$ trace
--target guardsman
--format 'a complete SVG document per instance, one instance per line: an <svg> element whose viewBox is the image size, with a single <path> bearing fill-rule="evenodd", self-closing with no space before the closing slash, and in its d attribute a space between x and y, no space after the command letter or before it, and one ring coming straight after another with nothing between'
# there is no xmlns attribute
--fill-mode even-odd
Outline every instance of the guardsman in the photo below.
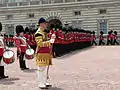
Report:
<svg viewBox="0 0 120 90"><path fill-rule="evenodd" d="M3 57L4 47L5 47L4 44L3 38L4 37L0 36L0 79L7 78L9 77L7 76L5 76L4 73L4 67L1 62ZM2 30L2 25L0 21L0 33Z"/></svg>
<svg viewBox="0 0 120 90"><path fill-rule="evenodd" d="M113 30L110 31L111 38L110 42L111 40L111 45L115 44L113 42L114 38L113 34Z"/></svg>
<svg viewBox="0 0 120 90"><path fill-rule="evenodd" d="M51 54L52 50L52 46L51 43L54 43L55 38L48 40L48 35L45 31L45 30L47 27L47 23L45 19L44 18L40 18L38 22L39 26L39 27L36 33L35 34L35 39L37 44L36 55L36 64L38 67L37 75L38 75L39 88L42 89L46 89L50 86L51 86L48 82L49 78L48 73L49 69L49 65L52 65L52 52ZM47 70L45 74L45 72L46 68Z"/></svg>
<svg viewBox="0 0 120 90"><path fill-rule="evenodd" d="M107 38L107 45L112 45L111 40L112 36L111 38L111 32L109 30Z"/></svg>
<svg viewBox="0 0 120 90"><path fill-rule="evenodd" d="M24 36L24 30L23 26L19 25L17 26L16 27L16 34L17 34L14 40L15 40L15 42L17 49L17 54L19 54L19 55L18 59L19 57L19 62L21 70L30 69L26 67L26 65L25 61L26 63L25 58L25 52L27 48L27 42L25 37Z"/></svg>
<svg viewBox="0 0 120 90"><path fill-rule="evenodd" d="M114 31L113 39L114 41L113 42L114 46L115 44L119 45L119 42L116 40L118 39L117 35L117 31Z"/></svg>
<svg viewBox="0 0 120 90"><path fill-rule="evenodd" d="M35 35L35 30L30 30L30 41L31 45L30 45L32 49L34 49L35 52L36 50L36 44L35 37L34 33Z"/></svg>
<svg viewBox="0 0 120 90"><path fill-rule="evenodd" d="M64 36L62 32L62 29L57 29L57 40L59 44L59 48L58 46L59 50L56 52L60 52L58 54L60 57L64 52L64 48L63 50L64 45L63 47Z"/></svg>
<svg viewBox="0 0 120 90"><path fill-rule="evenodd" d="M31 46L30 34L30 30L27 26L25 29L24 36L26 38L27 44L29 44Z"/></svg>
<svg viewBox="0 0 120 90"><path fill-rule="evenodd" d="M104 40L103 34L104 34L101 30L99 38L99 45L104 45L106 44L102 41Z"/></svg>
<svg viewBox="0 0 120 90"><path fill-rule="evenodd" d="M93 44L97 45L97 44L95 40L96 40L95 31L93 31L92 38L92 45L95 45Z"/></svg>

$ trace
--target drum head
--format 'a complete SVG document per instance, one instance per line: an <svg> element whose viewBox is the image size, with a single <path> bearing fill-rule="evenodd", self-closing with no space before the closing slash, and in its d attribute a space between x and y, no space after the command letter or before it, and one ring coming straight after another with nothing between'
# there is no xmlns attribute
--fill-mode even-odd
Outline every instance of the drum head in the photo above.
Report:
<svg viewBox="0 0 120 90"><path fill-rule="evenodd" d="M34 54L34 50L32 49L27 49L26 52L27 55L33 55Z"/></svg>
<svg viewBox="0 0 120 90"><path fill-rule="evenodd" d="M14 56L14 55L13 51L8 50L10 51L5 51L3 54L4 59L5 58L9 58L8 59Z"/></svg>

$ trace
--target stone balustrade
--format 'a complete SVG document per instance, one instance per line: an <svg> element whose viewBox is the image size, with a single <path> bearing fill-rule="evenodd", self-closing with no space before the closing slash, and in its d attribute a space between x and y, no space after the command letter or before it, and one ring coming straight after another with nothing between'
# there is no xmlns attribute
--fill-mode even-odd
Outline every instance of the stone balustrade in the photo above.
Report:
<svg viewBox="0 0 120 90"><path fill-rule="evenodd" d="M45 0L41 1L36 1L22 2L18 2L10 3L6 3L0 4L0 7L5 7L18 6L26 6L35 5L46 4L50 4L63 3L71 3L69 2L65 2L65 0L55 0L57 1L49 0L47 1ZM70 2L77 2L74 0L72 1Z"/></svg>

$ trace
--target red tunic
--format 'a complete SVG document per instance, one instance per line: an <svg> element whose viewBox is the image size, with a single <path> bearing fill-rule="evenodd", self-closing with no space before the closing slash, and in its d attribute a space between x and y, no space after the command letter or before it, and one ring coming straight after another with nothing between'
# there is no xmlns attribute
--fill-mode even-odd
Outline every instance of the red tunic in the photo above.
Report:
<svg viewBox="0 0 120 90"><path fill-rule="evenodd" d="M114 40L117 40L117 35L113 35Z"/></svg>
<svg viewBox="0 0 120 90"><path fill-rule="evenodd" d="M59 30L57 34L58 36L58 42L61 44L63 44L64 39L64 35L63 35L61 30Z"/></svg>
<svg viewBox="0 0 120 90"><path fill-rule="evenodd" d="M31 37L29 34L24 34L24 38L25 37L28 44L31 45L32 45L31 40L30 36Z"/></svg>
<svg viewBox="0 0 120 90"><path fill-rule="evenodd" d="M93 33L92 37L92 41L97 39L96 38L96 37Z"/></svg>
<svg viewBox="0 0 120 90"><path fill-rule="evenodd" d="M51 37L54 32L54 30L50 30L49 35L48 33L48 38L52 38Z"/></svg>
<svg viewBox="0 0 120 90"><path fill-rule="evenodd" d="M112 37L110 33L107 37L108 40L111 40Z"/></svg>
<svg viewBox="0 0 120 90"><path fill-rule="evenodd" d="M54 42L54 44L58 44L59 42L57 37ZM51 34L55 34L57 36L59 35L57 33L59 32L55 31Z"/></svg>
<svg viewBox="0 0 120 90"><path fill-rule="evenodd" d="M35 37L32 33L30 36L30 45L36 45Z"/></svg>
<svg viewBox="0 0 120 90"><path fill-rule="evenodd" d="M103 35L100 35L99 39L101 40L105 40L104 39Z"/></svg>
<svg viewBox="0 0 120 90"><path fill-rule="evenodd" d="M4 48L2 47L0 47L0 56L3 56Z"/></svg>
<svg viewBox="0 0 120 90"><path fill-rule="evenodd" d="M24 43L24 41L17 37L14 38L15 42L18 52L20 49L21 52L25 52L27 48L27 44Z"/></svg>

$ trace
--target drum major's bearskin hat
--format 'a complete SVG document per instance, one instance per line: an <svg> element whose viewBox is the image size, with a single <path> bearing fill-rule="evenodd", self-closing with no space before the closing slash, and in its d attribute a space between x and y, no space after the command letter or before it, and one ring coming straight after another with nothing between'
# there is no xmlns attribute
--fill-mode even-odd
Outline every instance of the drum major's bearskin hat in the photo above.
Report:
<svg viewBox="0 0 120 90"><path fill-rule="evenodd" d="M24 29L22 25L17 25L16 28L16 33L19 34L19 33L24 32Z"/></svg>
<svg viewBox="0 0 120 90"><path fill-rule="evenodd" d="M0 21L0 33L2 30L2 23Z"/></svg>

